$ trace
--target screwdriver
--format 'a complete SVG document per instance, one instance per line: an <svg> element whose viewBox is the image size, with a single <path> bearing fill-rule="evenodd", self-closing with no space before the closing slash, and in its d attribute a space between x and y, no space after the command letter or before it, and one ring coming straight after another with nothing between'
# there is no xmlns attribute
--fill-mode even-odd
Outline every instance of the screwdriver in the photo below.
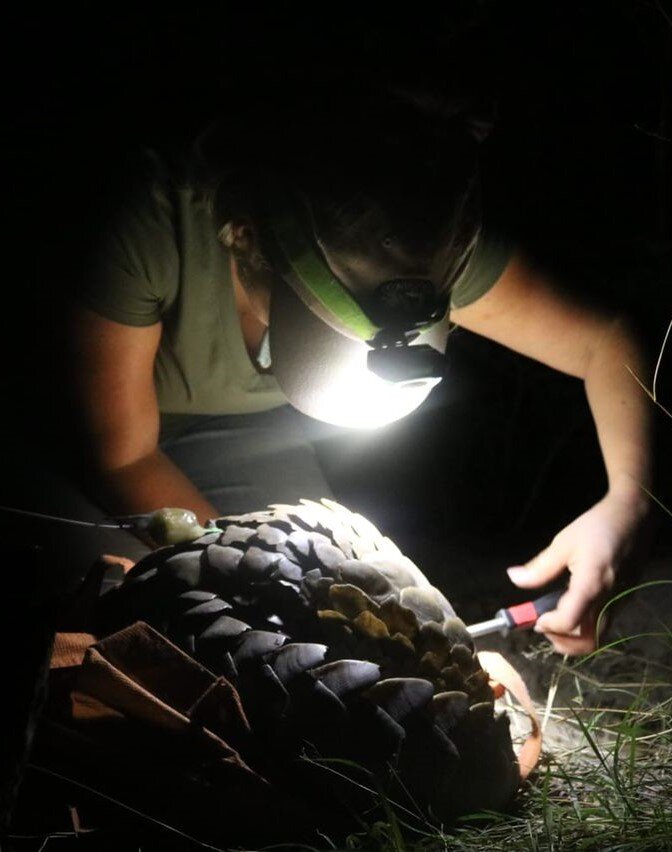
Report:
<svg viewBox="0 0 672 852"><path fill-rule="evenodd" d="M533 626L541 615L556 608L559 598L563 595L565 590L561 589L549 593L533 601L529 601L516 605L498 610L493 619L471 625L466 628L473 639L482 636L498 632L505 637L512 629L521 629Z"/></svg>

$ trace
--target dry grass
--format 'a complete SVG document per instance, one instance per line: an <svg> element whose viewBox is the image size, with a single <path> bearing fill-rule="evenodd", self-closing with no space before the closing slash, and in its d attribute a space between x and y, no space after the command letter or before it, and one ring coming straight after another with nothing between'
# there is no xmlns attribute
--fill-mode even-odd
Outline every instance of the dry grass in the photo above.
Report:
<svg viewBox="0 0 672 852"><path fill-rule="evenodd" d="M479 813L450 828L435 824L429 815L420 815L412 802L391 802L372 790L372 810L360 831L339 842L326 837L320 849L358 849L376 852L439 852L443 850L500 850L508 852L599 850L639 852L672 850L672 694L672 615L665 624L657 624L646 610L650 630L627 637L618 637L592 655L572 660L554 655L545 640L535 637L508 650L507 656L523 671L531 687L544 728L544 747L541 762L507 814ZM513 738L522 740L530 725L522 709L509 698L500 700L511 717ZM634 601L646 592L659 596L658 585L669 591L672 581L657 581L629 591Z"/></svg>
<svg viewBox="0 0 672 852"><path fill-rule="evenodd" d="M419 852L423 850L496 850L535 852L539 850L638 850L672 850L672 717L672 669L668 677L622 678L616 683L601 684L590 671L590 663L600 658L580 660L570 665L557 659L551 690L556 696L563 681L574 686L574 700L559 706L551 694L546 706L539 702L539 711L545 719L545 747L539 767L521 791L509 814L478 814L451 829L433 825L431 820L409 819L409 814L384 801L381 806L381 817L347 839L343 846L328 842L323 848L359 849L384 852ZM586 704L586 693L604 688L613 700L610 707ZM524 715L514 704L509 704L513 732L526 730ZM625 668L637 660L629 659L626 651L610 649L603 652Z"/></svg>

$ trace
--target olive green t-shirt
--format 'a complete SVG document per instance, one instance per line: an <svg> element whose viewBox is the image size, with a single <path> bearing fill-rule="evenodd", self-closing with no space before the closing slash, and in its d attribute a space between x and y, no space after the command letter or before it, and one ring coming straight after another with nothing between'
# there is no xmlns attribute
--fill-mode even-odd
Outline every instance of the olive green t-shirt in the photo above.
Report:
<svg viewBox="0 0 672 852"><path fill-rule="evenodd" d="M123 324L141 327L163 322L163 332L154 370L159 409L164 414L245 414L268 410L288 403L272 374L258 374L246 350L236 308L228 255L219 241L207 205L188 178L174 176L154 152L144 152L139 170L126 190L124 198L109 217L78 292L79 301L102 316ZM462 308L486 292L497 281L511 253L507 244L483 234L467 267L453 289L451 305Z"/></svg>
<svg viewBox="0 0 672 852"><path fill-rule="evenodd" d="M243 414L267 410L288 403L272 374L258 374L247 353L237 313L228 255L219 241L205 202L188 182L171 176L155 154L146 151L121 203L109 218L78 293L80 301L100 315L123 324L141 327L163 322L162 336L155 364L155 379L159 409L163 413L196 414Z"/></svg>
<svg viewBox="0 0 672 852"><path fill-rule="evenodd" d="M497 229L486 224L479 237L474 252L462 274L453 287L451 294L451 308L462 308L474 302L488 291L496 282L502 274L513 252L512 244Z"/></svg>

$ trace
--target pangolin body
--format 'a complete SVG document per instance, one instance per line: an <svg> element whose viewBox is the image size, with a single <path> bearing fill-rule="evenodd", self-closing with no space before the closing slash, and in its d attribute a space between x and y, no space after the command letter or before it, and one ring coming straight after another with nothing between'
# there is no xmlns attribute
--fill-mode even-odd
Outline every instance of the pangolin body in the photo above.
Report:
<svg viewBox="0 0 672 852"><path fill-rule="evenodd" d="M272 775L309 749L311 754L352 759L375 771L383 781L393 775L400 779L414 800L443 821L481 809L501 809L509 802L520 781L506 714L495 714L493 692L474 652L471 638L446 598L398 548L366 519L329 500L274 506L262 511L217 519L209 530L195 529L196 539L160 548L137 563L119 588L100 599L97 633L106 634L138 620L147 621L217 675L225 676L238 690L251 725L252 740L246 748Z"/></svg>

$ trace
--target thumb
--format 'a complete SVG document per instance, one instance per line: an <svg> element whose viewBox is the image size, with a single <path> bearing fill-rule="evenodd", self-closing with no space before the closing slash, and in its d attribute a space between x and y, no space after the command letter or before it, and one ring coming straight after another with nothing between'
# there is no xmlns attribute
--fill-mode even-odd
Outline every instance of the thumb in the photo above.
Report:
<svg viewBox="0 0 672 852"><path fill-rule="evenodd" d="M507 569L508 576L514 584L522 588L535 588L546 584L560 574L567 567L567 558L563 548L554 543L537 555L523 566L515 566Z"/></svg>
<svg viewBox="0 0 672 852"><path fill-rule="evenodd" d="M577 635L567 635L548 632L545 634L547 639L552 643L554 650L558 653L574 656L582 655L590 653L596 649L596 639L594 630L585 632L579 631Z"/></svg>

